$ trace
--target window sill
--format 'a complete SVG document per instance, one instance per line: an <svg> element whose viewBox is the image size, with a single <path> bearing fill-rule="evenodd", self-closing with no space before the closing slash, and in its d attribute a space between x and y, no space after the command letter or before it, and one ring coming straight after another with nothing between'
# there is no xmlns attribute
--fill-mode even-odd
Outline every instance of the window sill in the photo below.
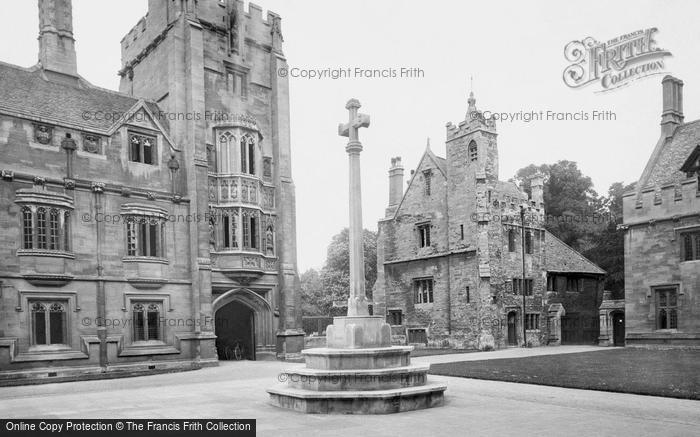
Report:
<svg viewBox="0 0 700 437"><path fill-rule="evenodd" d="M147 263L166 264L170 264L167 258L156 257L134 256L128 256L122 258L122 262L127 263Z"/></svg>
<svg viewBox="0 0 700 437"><path fill-rule="evenodd" d="M54 344L52 345L34 345L29 347L28 352L31 353L41 353L62 352L71 350L70 346L66 344Z"/></svg>
<svg viewBox="0 0 700 437"><path fill-rule="evenodd" d="M71 259L75 259L74 253L70 252L57 250L39 249L18 249L16 255L19 256L26 256L49 257L62 258Z"/></svg>
<svg viewBox="0 0 700 437"><path fill-rule="evenodd" d="M160 164L156 163L150 164L137 161L135 161L129 160L129 164L133 164L150 168L158 168Z"/></svg>
<svg viewBox="0 0 700 437"><path fill-rule="evenodd" d="M119 353L119 357L134 356L160 355L173 354L179 354L180 350L172 346L170 346L161 341L137 341L126 347Z"/></svg>
<svg viewBox="0 0 700 437"><path fill-rule="evenodd" d="M30 347L27 353L20 353L12 359L12 362L27 362L50 361L81 359L88 359L88 355L82 352L73 350L67 345L57 345L39 346L35 345Z"/></svg>

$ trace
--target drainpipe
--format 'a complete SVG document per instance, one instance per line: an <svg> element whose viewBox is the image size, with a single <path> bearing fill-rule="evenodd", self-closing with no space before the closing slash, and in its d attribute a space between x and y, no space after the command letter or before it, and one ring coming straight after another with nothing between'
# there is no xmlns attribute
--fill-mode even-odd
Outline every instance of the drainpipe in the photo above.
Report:
<svg viewBox="0 0 700 437"><path fill-rule="evenodd" d="M522 323L523 343L523 347L527 347L526 330L526 295L525 291L526 285L526 274L525 251L525 223L524 219L525 215L525 210L523 205L520 206L521 230L521 243L522 265L522 282L521 286L522 300Z"/></svg>
<svg viewBox="0 0 700 437"><path fill-rule="evenodd" d="M102 221L96 219L96 241L97 285L97 294L96 298L97 310L97 318L96 322L97 328L97 334L99 341L99 362L103 373L107 373L107 345L106 340L107 334L107 330L105 322L106 312L105 283L103 275L102 253L102 241L103 225ZM94 194L94 213L93 217L97 218L102 210L102 196L104 189L104 183L92 182L92 190Z"/></svg>

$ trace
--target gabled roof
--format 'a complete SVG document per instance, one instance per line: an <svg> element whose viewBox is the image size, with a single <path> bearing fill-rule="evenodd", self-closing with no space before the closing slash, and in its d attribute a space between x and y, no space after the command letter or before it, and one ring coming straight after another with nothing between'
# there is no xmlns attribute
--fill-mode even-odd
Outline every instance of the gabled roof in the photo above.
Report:
<svg viewBox="0 0 700 437"><path fill-rule="evenodd" d="M109 132L115 125L124 121L111 115L128 113L140 100L134 97L94 86L83 79L45 71L37 66L28 69L0 62L0 113L6 113L54 124L103 133ZM150 103L152 112L156 104Z"/></svg>
<svg viewBox="0 0 700 437"><path fill-rule="evenodd" d="M430 159L435 165L441 173L444 178L447 178L446 159L435 155L430 148L429 142L425 151L420 160L416 169L420 169L426 159ZM410 179L407 188L404 190L403 195L401 200L395 209L393 217L396 217L401 208L408 193L419 171L415 171Z"/></svg>
<svg viewBox="0 0 700 437"><path fill-rule="evenodd" d="M690 155L681 167L680 170L685 173L691 173L700 172L700 145L697 145Z"/></svg>
<svg viewBox="0 0 700 437"><path fill-rule="evenodd" d="M678 126L674 132L672 137L660 140L653 152L649 161L637 185L637 189L640 190L649 186L658 186L678 182L685 179L687 175L680 169L688 157L700 142L700 119Z"/></svg>
<svg viewBox="0 0 700 437"><path fill-rule="evenodd" d="M604 275L606 272L572 248L559 239L548 231L545 231L545 269L550 272L569 273L584 273L597 274Z"/></svg>

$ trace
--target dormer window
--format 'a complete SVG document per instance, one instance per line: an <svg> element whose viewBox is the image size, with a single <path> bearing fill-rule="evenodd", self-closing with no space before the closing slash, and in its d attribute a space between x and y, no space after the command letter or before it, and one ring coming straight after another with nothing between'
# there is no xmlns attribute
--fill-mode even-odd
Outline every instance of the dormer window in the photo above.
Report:
<svg viewBox="0 0 700 437"><path fill-rule="evenodd" d="M156 155L157 157L156 137L149 135L133 133L129 133L129 161L152 165L157 163Z"/></svg>

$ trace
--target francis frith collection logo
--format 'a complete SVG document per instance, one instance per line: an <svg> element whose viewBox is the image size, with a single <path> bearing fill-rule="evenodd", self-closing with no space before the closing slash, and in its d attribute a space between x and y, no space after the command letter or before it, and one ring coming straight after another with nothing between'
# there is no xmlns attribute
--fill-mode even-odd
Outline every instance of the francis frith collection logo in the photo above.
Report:
<svg viewBox="0 0 700 437"><path fill-rule="evenodd" d="M672 55L669 51L658 47L655 37L658 28L649 28L622 35L604 42L599 42L591 37L573 41L567 44L564 51L566 60L572 63L563 71L563 79L566 85L572 88L579 88L596 83L602 88L597 92L604 92L625 86L636 80L653 75L665 73L665 57Z"/></svg>

